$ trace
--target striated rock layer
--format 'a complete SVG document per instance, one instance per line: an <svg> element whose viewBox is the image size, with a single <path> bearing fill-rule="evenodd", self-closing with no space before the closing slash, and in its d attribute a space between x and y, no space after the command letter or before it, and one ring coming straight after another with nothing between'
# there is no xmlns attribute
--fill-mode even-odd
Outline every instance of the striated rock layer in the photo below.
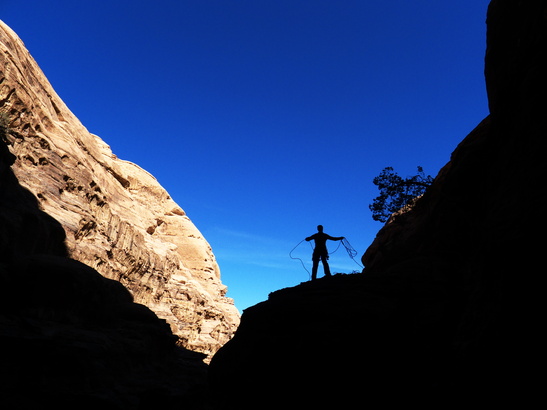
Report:
<svg viewBox="0 0 547 410"><path fill-rule="evenodd" d="M7 123L9 148L16 158L13 171L21 183L37 197L42 209L61 223L66 233L66 241L71 257L97 270L105 277L119 281L131 292L136 302L144 304L168 322L184 347L211 355L231 337L239 322L239 315L231 299L225 297L226 287L221 283L219 269L210 246L182 209L170 197L153 176L133 163L118 159L101 139L87 131L61 100L15 33L0 21L0 109L3 121Z"/></svg>

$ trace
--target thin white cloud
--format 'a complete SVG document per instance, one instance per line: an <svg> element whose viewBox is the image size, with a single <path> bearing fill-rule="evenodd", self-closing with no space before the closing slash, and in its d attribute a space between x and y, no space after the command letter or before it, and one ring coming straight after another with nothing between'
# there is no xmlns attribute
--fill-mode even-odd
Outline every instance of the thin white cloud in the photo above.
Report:
<svg viewBox="0 0 547 410"><path fill-rule="evenodd" d="M285 241L278 240L274 238L264 235L259 235L243 231L240 231L217 227L214 229L217 234L246 241L252 242L255 244L261 244L276 245L285 244Z"/></svg>

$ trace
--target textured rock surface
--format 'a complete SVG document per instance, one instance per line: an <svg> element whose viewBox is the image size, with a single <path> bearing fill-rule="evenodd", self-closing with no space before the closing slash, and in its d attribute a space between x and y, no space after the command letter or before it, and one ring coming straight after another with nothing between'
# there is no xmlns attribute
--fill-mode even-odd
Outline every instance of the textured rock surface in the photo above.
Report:
<svg viewBox="0 0 547 410"><path fill-rule="evenodd" d="M547 200L545 189L546 167L545 154L547 127L547 0L494 0L489 7L485 74L491 113L459 145L428 191L411 208L393 217L380 232L362 259L366 267L363 274L310 283L273 293L268 300L244 311L237 334L212 359L209 376L215 389L224 394L237 386L226 381L228 374L246 389L232 408L253 408L251 390L274 398L281 404L295 400L312 405L362 402L375 408L416 405L422 408L450 408L454 406L529 407L544 394L532 367L543 367L544 334L540 333L544 307L542 267L545 241L539 239L546 225L538 214Z"/></svg>
<svg viewBox="0 0 547 410"><path fill-rule="evenodd" d="M18 409L52 407L64 409L73 408L139 409L185 404L185 408L197 408L208 401L205 396L207 367L203 361L205 355L189 351L177 345L169 326L144 305L134 303L130 294L119 282L105 278L96 271L80 262L67 258L64 227L40 209L36 197L19 184L10 167L15 158L6 147L0 126L0 399L0 408Z"/></svg>
<svg viewBox="0 0 547 410"><path fill-rule="evenodd" d="M66 233L70 256L97 270L105 277L117 280L130 290L136 301L149 307L168 322L184 347L209 354L214 352L231 337L239 322L239 315L231 299L225 297L226 287L221 283L219 269L209 245L181 208L174 202L153 176L132 163L118 159L100 138L88 132L57 95L18 37L0 21L0 110L7 115L9 123L9 150L17 157L12 169L20 182L38 198L42 209L61 223Z"/></svg>

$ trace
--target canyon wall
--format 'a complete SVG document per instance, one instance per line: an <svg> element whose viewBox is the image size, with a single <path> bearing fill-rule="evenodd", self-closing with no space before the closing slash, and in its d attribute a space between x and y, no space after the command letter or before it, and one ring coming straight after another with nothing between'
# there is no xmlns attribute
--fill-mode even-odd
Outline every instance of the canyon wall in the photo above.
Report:
<svg viewBox="0 0 547 410"><path fill-rule="evenodd" d="M119 281L132 293L135 301L147 306L168 322L182 346L210 355L231 337L239 322L239 314L221 281L219 269L210 246L179 205L175 203L154 177L135 164L117 158L106 143L86 129L62 101L16 34L0 20L0 120L5 123L7 144L15 159L13 172L22 185L38 198L40 208L61 223L66 234L66 244L71 257L95 269L105 277Z"/></svg>

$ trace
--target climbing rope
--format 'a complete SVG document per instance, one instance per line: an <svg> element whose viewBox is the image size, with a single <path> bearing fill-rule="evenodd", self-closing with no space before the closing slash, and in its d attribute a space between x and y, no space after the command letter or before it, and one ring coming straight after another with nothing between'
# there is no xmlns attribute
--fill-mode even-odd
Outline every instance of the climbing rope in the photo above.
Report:
<svg viewBox="0 0 547 410"><path fill-rule="evenodd" d="M303 242L305 241L305 239L301 241L289 252L290 259L299 260L301 263L303 268L305 269L309 276L309 279L311 279L311 274L306 267L303 260L301 258L295 257L292 256L292 252ZM310 245L311 247L311 242ZM313 250L313 247L312 248Z"/></svg>
<svg viewBox="0 0 547 410"><path fill-rule="evenodd" d="M349 256L356 264L362 268L364 267L354 259L357 254L357 251L354 249L346 238L345 238L341 240L342 245L344 246Z"/></svg>

